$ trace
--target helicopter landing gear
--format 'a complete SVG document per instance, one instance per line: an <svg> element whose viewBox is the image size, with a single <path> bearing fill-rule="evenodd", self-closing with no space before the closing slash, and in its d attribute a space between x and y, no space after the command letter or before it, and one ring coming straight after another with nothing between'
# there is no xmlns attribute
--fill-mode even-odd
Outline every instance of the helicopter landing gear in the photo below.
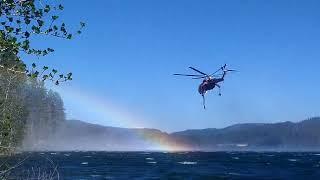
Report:
<svg viewBox="0 0 320 180"><path fill-rule="evenodd" d="M219 89L219 94L217 95L221 96L222 95L221 92L221 86L217 84L216 85Z"/></svg>

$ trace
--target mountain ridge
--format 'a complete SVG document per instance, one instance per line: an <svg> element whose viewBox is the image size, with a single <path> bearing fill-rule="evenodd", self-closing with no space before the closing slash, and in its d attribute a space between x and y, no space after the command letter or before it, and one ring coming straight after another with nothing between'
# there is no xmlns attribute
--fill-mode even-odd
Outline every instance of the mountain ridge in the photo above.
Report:
<svg viewBox="0 0 320 180"><path fill-rule="evenodd" d="M239 151L262 151L266 150L277 151L316 151L320 150L320 118L316 117L298 122L260 123L248 123L231 125L223 128L189 129L187 130L169 133L153 128L126 128L106 126L84 122L79 120L67 120L61 126L55 136L41 143L37 144L32 148L35 150L98 150L107 151L122 150L126 151L155 150L167 150L220 151L230 150Z"/></svg>

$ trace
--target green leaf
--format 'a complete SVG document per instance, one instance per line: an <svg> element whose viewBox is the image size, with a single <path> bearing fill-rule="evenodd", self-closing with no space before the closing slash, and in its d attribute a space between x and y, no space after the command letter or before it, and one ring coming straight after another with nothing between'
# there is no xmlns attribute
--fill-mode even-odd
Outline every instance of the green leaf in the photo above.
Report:
<svg viewBox="0 0 320 180"><path fill-rule="evenodd" d="M26 40L22 42L22 44L21 48L25 49L23 50L28 50L29 48L29 44L30 44L29 40Z"/></svg>
<svg viewBox="0 0 320 180"><path fill-rule="evenodd" d="M71 71L70 73L67 74L68 77L71 77L72 75Z"/></svg>
<svg viewBox="0 0 320 180"><path fill-rule="evenodd" d="M51 9L49 5L46 5L44 11L44 12L48 13L50 10Z"/></svg>
<svg viewBox="0 0 320 180"><path fill-rule="evenodd" d="M40 32L40 27L38 27L34 25L33 24L32 29L36 34L39 34Z"/></svg>
<svg viewBox="0 0 320 180"><path fill-rule="evenodd" d="M31 73L31 78L37 78L37 74L33 73L32 75Z"/></svg>
<svg viewBox="0 0 320 180"><path fill-rule="evenodd" d="M39 26L43 26L44 25L44 21L40 20L37 20L37 22Z"/></svg>
<svg viewBox="0 0 320 180"><path fill-rule="evenodd" d="M13 42L16 42L17 40L16 36L15 38L14 36L12 39Z"/></svg>
<svg viewBox="0 0 320 180"><path fill-rule="evenodd" d="M48 75L43 75L43 78L44 80L48 78Z"/></svg>
<svg viewBox="0 0 320 180"><path fill-rule="evenodd" d="M66 30L64 26L61 26L60 30L64 33L66 33Z"/></svg>
<svg viewBox="0 0 320 180"><path fill-rule="evenodd" d="M27 23L27 25L30 24L31 20L29 18L25 18L24 20L26 25Z"/></svg>
<svg viewBox="0 0 320 180"><path fill-rule="evenodd" d="M10 33L14 30L13 28L9 26L5 26L6 32L7 30L9 34Z"/></svg>
<svg viewBox="0 0 320 180"><path fill-rule="evenodd" d="M71 39L72 38L72 34L68 34L67 39Z"/></svg>
<svg viewBox="0 0 320 180"><path fill-rule="evenodd" d="M16 28L15 32L18 33L21 31L21 28Z"/></svg>
<svg viewBox="0 0 320 180"><path fill-rule="evenodd" d="M55 15L53 17L52 15L52 20L56 20L60 17Z"/></svg>
<svg viewBox="0 0 320 180"><path fill-rule="evenodd" d="M30 36L30 34L27 30L24 34L26 38L29 38Z"/></svg>
<svg viewBox="0 0 320 180"><path fill-rule="evenodd" d="M58 7L60 9L58 10L63 10L64 8L60 3Z"/></svg>
<svg viewBox="0 0 320 180"><path fill-rule="evenodd" d="M43 57L44 56L48 54L47 50L43 50L42 53Z"/></svg>

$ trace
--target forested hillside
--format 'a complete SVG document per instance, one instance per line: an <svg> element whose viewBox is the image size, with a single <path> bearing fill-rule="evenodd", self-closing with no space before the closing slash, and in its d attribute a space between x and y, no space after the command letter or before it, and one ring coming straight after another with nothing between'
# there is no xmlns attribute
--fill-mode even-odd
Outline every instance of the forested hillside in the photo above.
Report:
<svg viewBox="0 0 320 180"><path fill-rule="evenodd" d="M212 128L204 129L185 130L180 132L168 133L155 129L147 129L143 128L139 129L108 127L101 126L73 120L66 120L58 130L57 136L51 138L46 142L40 145L33 147L38 150L58 150L62 151L81 150L102 150L106 151L121 150L137 150L141 151L148 150L166 150L221 151L279 151L320 151L320 118L316 117L299 122L259 123L236 124L225 128L219 129Z"/></svg>
<svg viewBox="0 0 320 180"><path fill-rule="evenodd" d="M291 122L269 123L257 123L237 124L225 128L219 129L188 130L171 134L172 138L198 150L271 150L294 151L319 151L320 143L320 136L319 132L320 128L320 117L315 117L296 123Z"/></svg>

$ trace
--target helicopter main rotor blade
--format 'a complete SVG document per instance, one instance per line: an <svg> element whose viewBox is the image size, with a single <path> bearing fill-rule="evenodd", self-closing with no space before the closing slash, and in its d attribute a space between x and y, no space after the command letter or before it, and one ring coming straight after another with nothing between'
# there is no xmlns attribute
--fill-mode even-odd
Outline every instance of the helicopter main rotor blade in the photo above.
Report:
<svg viewBox="0 0 320 180"><path fill-rule="evenodd" d="M197 77L203 76L201 75L196 75L182 74L174 74L172 75L184 76Z"/></svg>
<svg viewBox="0 0 320 180"><path fill-rule="evenodd" d="M227 65L228 64L223 64L225 65L221 67L213 73L210 75L213 75L220 71L225 69Z"/></svg>
<svg viewBox="0 0 320 180"><path fill-rule="evenodd" d="M199 77L191 78L194 79L201 79L210 77L213 78L211 77L215 78L219 78L217 77L224 75L222 74L215 74L217 75L213 75L207 76L208 75Z"/></svg>
<svg viewBox="0 0 320 180"><path fill-rule="evenodd" d="M237 70L231 70L233 69L229 70L231 69L227 69L223 71L228 72L237 72Z"/></svg>
<svg viewBox="0 0 320 180"><path fill-rule="evenodd" d="M207 77L208 76L203 76L201 77L195 77L191 79L203 79Z"/></svg>
<svg viewBox="0 0 320 180"><path fill-rule="evenodd" d="M188 67L191 69L203 75L208 76L209 76L209 75L198 70L192 67Z"/></svg>

